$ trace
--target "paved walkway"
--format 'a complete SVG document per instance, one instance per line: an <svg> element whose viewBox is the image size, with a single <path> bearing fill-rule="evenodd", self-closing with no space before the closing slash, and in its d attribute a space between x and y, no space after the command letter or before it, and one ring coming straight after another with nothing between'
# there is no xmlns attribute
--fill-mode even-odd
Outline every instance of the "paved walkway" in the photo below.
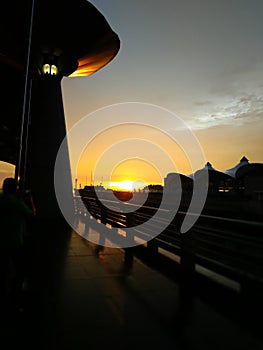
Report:
<svg viewBox="0 0 263 350"><path fill-rule="evenodd" d="M55 227L52 232L47 233L40 239L34 255L35 266L31 278L31 289L25 293L24 309L19 311L6 308L2 342L7 341L3 349L17 349L17 345L30 349L44 350L111 349L184 349L217 350L239 349L263 350L263 339L253 333L243 324L217 310L197 296L185 299L178 283L147 265L135 256L132 268L126 268L123 250L112 248L98 250L96 246L72 231L65 240L62 230L59 235Z"/></svg>

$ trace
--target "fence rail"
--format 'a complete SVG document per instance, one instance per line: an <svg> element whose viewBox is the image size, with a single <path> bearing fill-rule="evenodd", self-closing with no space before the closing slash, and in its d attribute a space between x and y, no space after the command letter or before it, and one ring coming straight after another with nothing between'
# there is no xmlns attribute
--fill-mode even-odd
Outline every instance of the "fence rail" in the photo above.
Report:
<svg viewBox="0 0 263 350"><path fill-rule="evenodd" d="M233 218L227 218L209 215L200 215L195 224L190 231L184 234L180 234L180 226L187 212L178 211L172 221L165 223L167 216L158 215L158 220L150 220L158 210L158 207L149 205L141 207L133 212L124 213L118 205L118 201L114 202L100 201L94 196L75 197L76 212L81 213L85 212L86 207L91 216L104 224L108 224L115 227L124 229L128 227L133 227L133 232L134 236L147 241L149 237L155 236L154 238L147 242L146 246L154 253L158 252L159 248L165 251L176 255L181 261L181 265L189 266L188 271L195 270L197 265L201 266L214 272L231 279L239 283L243 289L247 290L247 286L256 284L257 285L263 286L263 222L259 222L244 220L237 220ZM158 231L166 223L166 228L157 235L153 234ZM143 232L141 229L141 224L143 224Z"/></svg>

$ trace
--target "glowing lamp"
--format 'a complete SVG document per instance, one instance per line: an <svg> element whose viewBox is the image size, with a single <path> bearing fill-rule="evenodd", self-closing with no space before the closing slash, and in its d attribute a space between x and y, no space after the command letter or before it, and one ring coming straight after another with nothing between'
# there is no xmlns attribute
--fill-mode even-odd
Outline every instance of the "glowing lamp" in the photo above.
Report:
<svg viewBox="0 0 263 350"><path fill-rule="evenodd" d="M104 16L88 0L13 0L1 2L1 12L8 15L1 17L0 64L1 81L9 89L1 99L1 107L6 118L0 121L0 140L2 141L1 125L6 125L13 130L12 152L8 143L0 148L0 159L7 159L7 149L9 154L9 159L13 159L16 164L16 177L25 188L30 188L34 198L38 218L61 218L61 212L56 199L54 184L54 172L57 154L62 142L66 136L66 127L64 114L61 84L63 77L90 76L108 64L117 54L120 48L120 41L118 36L112 29ZM72 198L72 188L69 158L66 154L63 166L63 190L67 198ZM13 103L13 86L16 86L16 103Z"/></svg>
<svg viewBox="0 0 263 350"><path fill-rule="evenodd" d="M42 72L45 74L54 75L58 75L58 69L56 65L52 64L45 63L47 64L44 64L42 68Z"/></svg>

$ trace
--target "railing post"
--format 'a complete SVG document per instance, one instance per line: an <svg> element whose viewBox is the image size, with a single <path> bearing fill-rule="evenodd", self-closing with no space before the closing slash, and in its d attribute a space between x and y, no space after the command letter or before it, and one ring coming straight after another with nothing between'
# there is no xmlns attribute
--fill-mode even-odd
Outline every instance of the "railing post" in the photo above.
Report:
<svg viewBox="0 0 263 350"><path fill-rule="evenodd" d="M147 250L148 250L150 255L152 256L156 256L157 253L158 255L158 245L154 237L152 240L151 238L151 240L147 242Z"/></svg>
<svg viewBox="0 0 263 350"><path fill-rule="evenodd" d="M181 255L180 259L181 269L181 281L184 286L188 289L189 287L192 291L192 289L194 285L195 265L195 249L194 234L191 230L183 234L181 234Z"/></svg>
<svg viewBox="0 0 263 350"><path fill-rule="evenodd" d="M100 207L101 223L105 225L106 225L107 221L107 208L101 203L100 202Z"/></svg>
<svg viewBox="0 0 263 350"><path fill-rule="evenodd" d="M253 309L255 306L258 310L260 307L262 311L263 305L262 297L263 293L263 287L262 283L257 280L244 275L240 278L240 293L242 301L246 304L250 306L250 309L254 310Z"/></svg>
<svg viewBox="0 0 263 350"><path fill-rule="evenodd" d="M132 246L124 249L125 251L125 255L124 260L125 268L129 268L128 269L132 268L133 264L134 252L134 247ZM133 231L132 228L134 225L134 217L132 212L126 214L126 227L130 229L130 231ZM134 236L133 233L130 232L129 234Z"/></svg>

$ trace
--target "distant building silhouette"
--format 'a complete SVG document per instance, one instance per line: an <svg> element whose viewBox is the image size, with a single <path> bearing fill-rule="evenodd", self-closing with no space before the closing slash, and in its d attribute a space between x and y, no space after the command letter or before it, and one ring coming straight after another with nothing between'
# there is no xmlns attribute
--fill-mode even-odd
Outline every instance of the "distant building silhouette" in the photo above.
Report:
<svg viewBox="0 0 263 350"><path fill-rule="evenodd" d="M256 199L263 199L263 163L251 163L241 167L237 170L235 180L235 184L236 190L243 194L244 196Z"/></svg>
<svg viewBox="0 0 263 350"><path fill-rule="evenodd" d="M229 175L233 178L234 183L233 188L236 193L245 195L246 196L252 198L252 197L257 198L262 198L263 192L263 163L250 163L248 159L244 155L237 164L232 168L223 172Z"/></svg>
<svg viewBox="0 0 263 350"><path fill-rule="evenodd" d="M145 192L158 193L162 193L163 191L163 186L158 184L149 184L149 185L143 188L144 193Z"/></svg>
<svg viewBox="0 0 263 350"><path fill-rule="evenodd" d="M188 176L178 173L168 173L166 177L164 179L164 191L167 193L175 193L181 189L184 194L187 193L191 193L193 189L193 179Z"/></svg>
<svg viewBox="0 0 263 350"><path fill-rule="evenodd" d="M249 160L244 156L243 156L238 164L237 164L233 167L229 169L224 171L224 173L232 177L233 178L235 178L237 170L241 167L242 167L249 164Z"/></svg>
<svg viewBox="0 0 263 350"><path fill-rule="evenodd" d="M219 171L214 168L210 162L207 162L203 168L199 170L196 171L193 175L193 179L194 179L200 176L205 176L207 171L208 171L208 192L211 193L225 192L229 192L233 187L234 182L232 177L229 175L223 172Z"/></svg>

